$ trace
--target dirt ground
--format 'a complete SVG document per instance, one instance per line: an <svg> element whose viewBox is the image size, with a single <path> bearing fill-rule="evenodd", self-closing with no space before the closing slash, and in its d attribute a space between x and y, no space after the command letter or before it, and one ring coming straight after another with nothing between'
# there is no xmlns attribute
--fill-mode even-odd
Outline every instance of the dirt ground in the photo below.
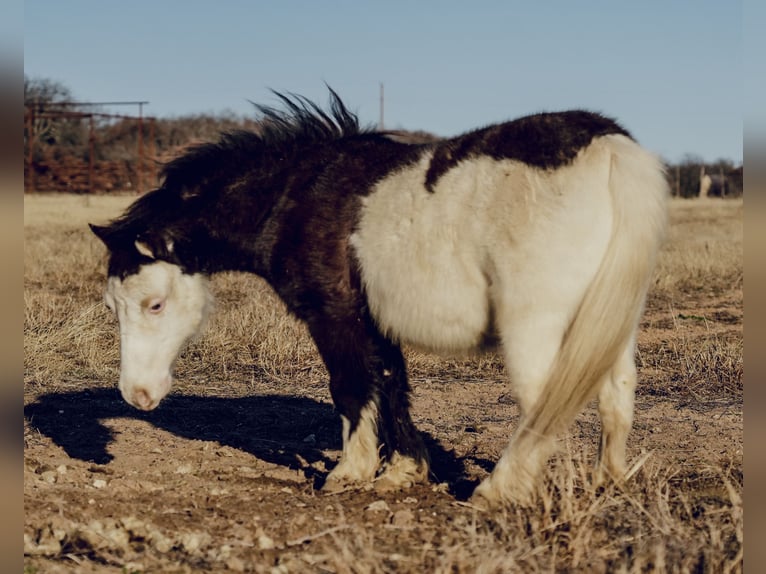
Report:
<svg viewBox="0 0 766 574"><path fill-rule="evenodd" d="M245 368L222 381L203 374L182 382L155 412L141 413L123 402L113 381L68 381L51 390L28 384L25 401L24 499L25 505L25 572L139 572L246 571L281 572L472 571L470 544L497 536L508 542L507 534L494 534L492 520L464 502L478 481L486 476L504 448L518 415L498 358L457 368L447 360L422 364L411 352L414 420L425 436L433 461L431 483L393 494L358 489L328 495L316 490L341 453L340 422L330 400L324 370L310 366L291 379L248 373ZM629 439L629 461L638 462L640 473L661 473L663 483L686 492L692 508L699 501L717 501L717 513L732 509L726 498L726 484L741 493L743 445L742 392L736 381L702 372L694 363L671 365L691 341L742 342L742 303L740 291L686 293L683 297L651 299L642 326L639 348L640 383L633 431ZM585 467L591 463L600 431L595 405L590 405L562 441L563 462L572 456ZM506 571L497 560L483 571ZM579 560L580 570L589 571L588 560ZM595 570L610 570L608 559Z"/></svg>

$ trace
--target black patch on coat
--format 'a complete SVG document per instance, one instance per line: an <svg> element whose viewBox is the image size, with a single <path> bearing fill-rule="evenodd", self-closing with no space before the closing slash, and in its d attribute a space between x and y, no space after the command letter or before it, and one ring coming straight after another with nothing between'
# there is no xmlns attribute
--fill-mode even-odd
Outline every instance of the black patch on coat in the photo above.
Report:
<svg viewBox="0 0 766 574"><path fill-rule="evenodd" d="M431 193L442 175L465 159L485 155L497 160L514 159L541 169L554 169L572 162L579 151L588 145L595 137L610 134L620 134L631 137L629 133L613 120L592 112L576 110L554 113L539 113L508 122L487 127L435 144L433 157L426 175L425 186Z"/></svg>

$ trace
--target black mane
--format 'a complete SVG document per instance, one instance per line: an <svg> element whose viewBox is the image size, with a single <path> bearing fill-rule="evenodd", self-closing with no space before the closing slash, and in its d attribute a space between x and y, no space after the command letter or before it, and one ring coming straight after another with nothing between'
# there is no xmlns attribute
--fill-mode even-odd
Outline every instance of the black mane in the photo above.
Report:
<svg viewBox="0 0 766 574"><path fill-rule="evenodd" d="M141 196L106 227L92 226L93 230L111 248L110 275L126 276L148 260L136 251L132 244L138 239L151 246L160 258L180 263L182 258L186 267L196 268L185 252L184 245L194 239L183 220L194 212L204 213L207 205L235 205L237 201L248 201L250 206L259 205L263 210L260 215L265 215L274 201L270 195L281 192L282 173L291 169L296 159L304 161L308 149L364 134L371 134L375 131L360 127L357 116L349 111L335 91L328 87L331 100L326 111L303 96L273 92L282 102L284 109L254 104L262 118L257 131L237 130L222 133L218 141L193 145L181 155L165 164L161 170L162 182L160 187ZM253 203L238 194L236 200L226 193L243 185L246 180L248 188L258 190L261 201ZM176 246L172 254L165 246L169 239ZM320 153L325 157L335 153L328 148ZM257 220L256 214L251 211L248 216ZM242 212L231 217L244 217Z"/></svg>
<svg viewBox="0 0 766 574"><path fill-rule="evenodd" d="M265 146L275 148L295 144L304 145L347 137L369 132L371 130L361 128L356 115L349 111L336 92L328 87L330 94L329 111L325 111L305 97L291 93L286 95L275 91L272 92L284 103L285 110L263 105L253 104L263 117L260 138Z"/></svg>
<svg viewBox="0 0 766 574"><path fill-rule="evenodd" d="M216 174L231 173L249 165L262 165L264 159L283 160L310 146L327 143L344 138L372 132L372 130L360 127L357 116L348 109L335 91L328 87L330 94L329 110L325 111L318 105L301 95L272 92L284 103L284 109L253 103L261 116L259 131L236 130L222 133L219 141L192 146L182 155L168 162L162 169L163 187L182 191L186 188L198 188L216 178Z"/></svg>

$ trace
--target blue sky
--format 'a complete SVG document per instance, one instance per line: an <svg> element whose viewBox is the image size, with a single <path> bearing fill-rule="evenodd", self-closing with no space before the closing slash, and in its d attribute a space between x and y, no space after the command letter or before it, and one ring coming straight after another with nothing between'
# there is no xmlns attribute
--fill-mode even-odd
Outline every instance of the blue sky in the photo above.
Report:
<svg viewBox="0 0 766 574"><path fill-rule="evenodd" d="M379 121L379 83L385 84L385 121L388 128L420 129L447 136L533 112L581 107L599 111L618 119L639 141L668 160L677 162L689 153L710 161L721 158L742 161L743 73L742 2L693 0L626 2L583 0L577 2L455 1L258 1L134 0L130 2L29 0L24 3L24 65L27 76L61 81L80 100L148 100L146 115L164 116L231 111L251 115L253 102L276 104L268 88L299 93L323 104L327 99L324 83L331 85L366 124Z"/></svg>

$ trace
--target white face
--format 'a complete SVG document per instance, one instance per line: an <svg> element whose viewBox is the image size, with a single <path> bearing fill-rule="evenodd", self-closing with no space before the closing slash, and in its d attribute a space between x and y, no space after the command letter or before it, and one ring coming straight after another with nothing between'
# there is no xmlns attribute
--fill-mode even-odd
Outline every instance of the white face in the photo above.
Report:
<svg viewBox="0 0 766 574"><path fill-rule="evenodd" d="M121 280L116 277L109 277L104 298L107 305L118 317L120 333L121 367L119 385L122 395L127 402L141 410L153 410L170 390L172 383L172 370L177 357L185 343L202 328L210 306L210 298L205 277L198 274L190 275L182 273L180 267L161 261L141 266L140 271Z"/></svg>

